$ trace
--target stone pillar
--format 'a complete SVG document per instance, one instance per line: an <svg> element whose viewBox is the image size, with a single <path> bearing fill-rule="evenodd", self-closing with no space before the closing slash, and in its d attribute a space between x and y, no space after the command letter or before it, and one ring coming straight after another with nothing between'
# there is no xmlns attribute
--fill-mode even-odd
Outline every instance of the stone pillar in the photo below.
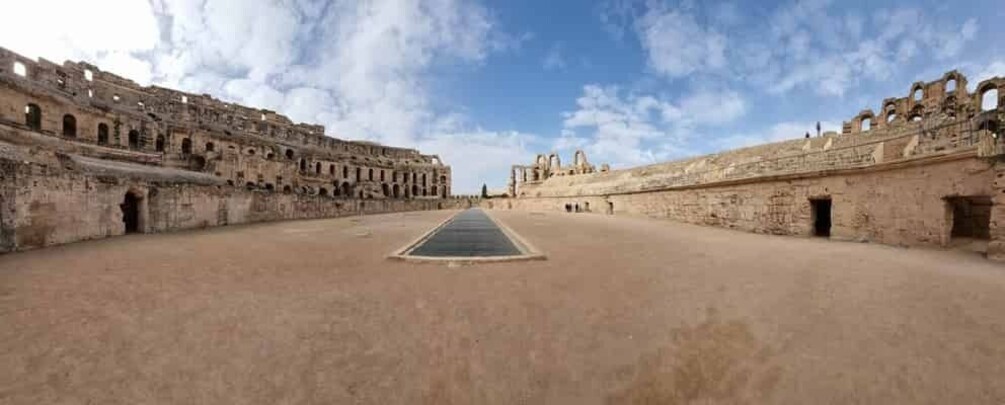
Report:
<svg viewBox="0 0 1005 405"><path fill-rule="evenodd" d="M996 160L994 168L995 175L992 189L993 193L992 200L993 204L991 212L990 225L990 241L987 248L987 257L992 260L999 261L1005 261L1005 155L999 155Z"/></svg>

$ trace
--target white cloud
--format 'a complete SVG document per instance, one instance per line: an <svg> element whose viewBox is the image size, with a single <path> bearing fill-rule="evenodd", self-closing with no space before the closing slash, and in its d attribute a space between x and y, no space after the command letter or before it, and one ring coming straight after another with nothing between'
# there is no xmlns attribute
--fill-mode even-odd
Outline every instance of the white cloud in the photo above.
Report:
<svg viewBox="0 0 1005 405"><path fill-rule="evenodd" d="M776 5L759 23L743 25L733 3L705 4L685 1L675 5L665 0L634 1L628 0L611 0L601 8L601 23L619 34L631 23L646 56L648 65L658 74L672 80L694 75L714 77L724 81L742 80L772 92L809 91L826 96L841 96L865 80L882 81L890 78L904 65L920 59L947 60L959 56L965 47L975 39L980 29L976 19L960 21L934 16L919 8L905 7L873 10L868 17L838 10L841 3L828 0L795 0Z"/></svg>
<svg viewBox="0 0 1005 405"><path fill-rule="evenodd" d="M637 29L640 40L647 52L650 66L658 73L673 78L685 76L700 70L721 70L726 64L726 37L707 26L700 26L691 14L661 7L655 7L648 10L644 16L637 23Z"/></svg>
<svg viewBox="0 0 1005 405"><path fill-rule="evenodd" d="M545 70L562 70L566 68L567 64L562 54L562 43L555 43L549 50L542 63Z"/></svg>
<svg viewBox="0 0 1005 405"><path fill-rule="evenodd" d="M615 168L649 163L683 155L688 148L688 142L693 134L702 128L721 126L742 117L746 111L746 103L739 93L727 90L721 91L698 90L677 101L670 101L658 96L623 92L618 86L586 85L583 89L583 93L577 100L577 110L564 113L563 134L552 146L567 153L582 147L597 162L607 161Z"/></svg>

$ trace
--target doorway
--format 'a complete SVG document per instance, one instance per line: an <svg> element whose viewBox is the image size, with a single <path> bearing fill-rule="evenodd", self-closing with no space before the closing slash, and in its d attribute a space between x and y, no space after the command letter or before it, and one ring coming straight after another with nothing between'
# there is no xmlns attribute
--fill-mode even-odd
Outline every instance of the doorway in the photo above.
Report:
<svg viewBox="0 0 1005 405"><path fill-rule="evenodd" d="M125 194L124 202L120 205L123 215L123 221L125 228L125 233L128 234L139 232L139 212L140 198L136 196L132 191Z"/></svg>
<svg viewBox="0 0 1005 405"><path fill-rule="evenodd" d="M813 235L819 237L830 237L831 233L832 219L832 200L829 198L810 199L813 224Z"/></svg>
<svg viewBox="0 0 1005 405"><path fill-rule="evenodd" d="M962 196L947 198L947 210L951 215L951 227L950 236L951 240L967 239L974 240L990 240L990 225L991 209L993 205L990 196Z"/></svg>

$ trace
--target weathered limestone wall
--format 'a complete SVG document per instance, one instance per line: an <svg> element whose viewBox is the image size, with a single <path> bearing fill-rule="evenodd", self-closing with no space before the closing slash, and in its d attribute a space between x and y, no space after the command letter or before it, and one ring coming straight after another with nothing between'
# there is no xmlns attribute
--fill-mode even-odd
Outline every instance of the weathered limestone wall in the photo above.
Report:
<svg viewBox="0 0 1005 405"><path fill-rule="evenodd" d="M277 220L324 218L352 215L406 211L462 208L470 205L470 201L459 199L390 200L335 199L317 195L271 193L259 190L243 190L223 185L204 185L188 183L161 183L135 180L116 176L102 176L39 164L2 161L5 168L0 190L18 190L12 200L5 191L2 200L3 238L0 242L0 252L29 249L77 241L126 234L121 205L126 193L132 193L139 198L139 232L148 233Z"/></svg>
<svg viewBox="0 0 1005 405"><path fill-rule="evenodd" d="M485 202L493 208L631 214L765 233L792 235L813 235L817 224L828 230L831 238L901 245L948 246L953 239L986 241L988 258L1005 261L1005 136L1001 129L1005 116L1005 96L998 91L1005 86L1005 78L996 77L978 83L974 92L968 91L965 77L954 71L931 83L916 83L907 97L885 99L880 115L866 110L844 125L841 134L833 132L814 137L754 146L681 160L618 170L541 177L532 172L511 170L511 198ZM815 211L826 211L826 201L830 202L830 225L815 222ZM546 163L539 155L534 167Z"/></svg>
<svg viewBox="0 0 1005 405"><path fill-rule="evenodd" d="M594 196L529 198L494 200L492 208L557 211L564 211L566 204L579 205L581 211L649 216L703 225L717 226L759 233L812 236L811 200L828 197L832 200L832 238L900 245L927 245L938 246L947 244L952 223L947 213L946 196L993 195L992 183L995 178L994 164L983 159L967 158L928 165L789 180L767 181L703 188Z"/></svg>

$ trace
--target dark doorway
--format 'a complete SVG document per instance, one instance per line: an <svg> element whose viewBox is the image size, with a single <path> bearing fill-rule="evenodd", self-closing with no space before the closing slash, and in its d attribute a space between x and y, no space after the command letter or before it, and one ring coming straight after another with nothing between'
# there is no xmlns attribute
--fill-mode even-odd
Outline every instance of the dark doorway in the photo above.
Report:
<svg viewBox="0 0 1005 405"><path fill-rule="evenodd" d="M810 199L813 222L813 232L814 236L823 237L828 237L831 235L832 217L832 200L829 198L825 198L821 199Z"/></svg>
<svg viewBox="0 0 1005 405"><path fill-rule="evenodd" d="M137 233L139 230L139 204L140 200L136 195L130 192L125 195L124 201L121 205L121 209L123 214L123 220L125 227L125 233L129 234L132 233Z"/></svg>
<svg viewBox="0 0 1005 405"><path fill-rule="evenodd" d="M952 218L951 238L965 238L986 240L990 238L990 222L992 203L991 198L987 196L967 196L963 197L955 197L947 198L948 208L951 212Z"/></svg>
<svg viewBox="0 0 1005 405"><path fill-rule="evenodd" d="M608 202L608 205L607 214L612 215L614 214L614 203L612 202Z"/></svg>
<svg viewBox="0 0 1005 405"><path fill-rule="evenodd" d="M572 208L571 204L565 204L565 210L568 214L568 212L572 212Z"/></svg>

